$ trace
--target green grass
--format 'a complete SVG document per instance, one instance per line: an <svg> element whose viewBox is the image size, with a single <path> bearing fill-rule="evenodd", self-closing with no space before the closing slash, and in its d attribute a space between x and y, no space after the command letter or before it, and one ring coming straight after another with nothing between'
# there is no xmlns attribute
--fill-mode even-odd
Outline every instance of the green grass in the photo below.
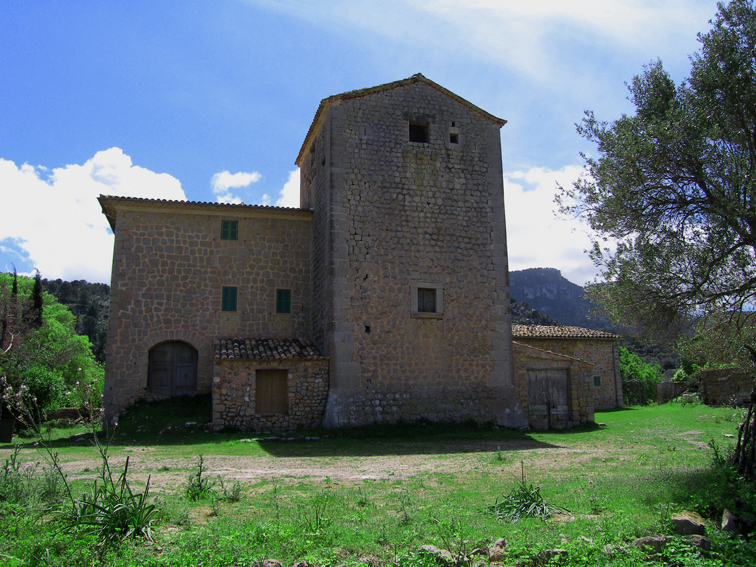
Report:
<svg viewBox="0 0 756 567"><path fill-rule="evenodd" d="M604 424L562 432L522 432L465 424L458 426L428 424L380 426L348 432L301 432L296 437L321 436L320 441L278 442L245 442L258 436L245 433L211 433L201 426L209 421L208 400L195 399L134 406L121 418L107 455L115 467L130 457L130 482L136 491L143 487L148 473L162 518L153 528L154 543L139 539L105 547L83 532L59 532L45 504L0 502L0 565L242 565L272 557L290 566L302 559L316 565L393 564L405 567L429 567L434 563L417 552L424 543L446 548L457 559L504 536L509 542L504 564L540 565L543 549L568 549L563 565L635 565L643 561L635 551L607 554L604 546L625 547L637 536L671 534L670 515L683 509L695 510L708 519L707 535L714 541L712 557L693 559L684 545L672 548L656 564L747 565L756 563L756 547L748 540L729 539L716 529L723 508L750 515L756 507L753 490L719 468L711 468L713 452L707 445L712 438L723 452L733 445L738 420L733 409L670 405L597 413L596 422ZM521 484L521 469L528 486L533 485L550 504L571 511L545 520L524 518L515 523L501 522L486 510ZM52 429L52 442L76 491L88 490L99 463L90 442L75 442L79 429ZM215 479L206 498L192 500L186 497L187 484L196 473L200 453L209 478ZM28 463L43 461L30 439L19 438L19 459ZM0 447L0 465L11 454L8 447ZM366 468L371 474L340 474ZM185 422L197 422L200 426L187 430ZM264 471L241 475L241 470ZM230 496L237 481L237 496Z"/></svg>

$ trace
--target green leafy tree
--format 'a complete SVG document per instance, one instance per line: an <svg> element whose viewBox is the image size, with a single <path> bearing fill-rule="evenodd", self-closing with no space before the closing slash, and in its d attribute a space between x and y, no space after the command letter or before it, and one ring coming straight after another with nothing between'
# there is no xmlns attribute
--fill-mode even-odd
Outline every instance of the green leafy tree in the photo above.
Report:
<svg viewBox="0 0 756 567"><path fill-rule="evenodd" d="M92 384L95 392L102 392L103 368L95 362L87 337L77 335L75 331L76 317L64 306L59 304L52 295L39 291L38 280L0 273L0 307L4 317L1 322L7 330L0 354L0 374L14 392L24 392L29 399L36 399L36 406L43 412L66 404L66 393L78 385ZM14 281L18 292L13 293ZM42 324L37 325L38 316Z"/></svg>
<svg viewBox="0 0 756 567"><path fill-rule="evenodd" d="M573 187L563 189L558 198L564 213L581 215L598 234L591 256L602 269L605 283L592 286L589 292L615 322L654 333L673 334L690 327L691 320L705 315L740 314L753 306L756 289L756 11L752 0L735 0L726 5L720 3L710 31L699 35L700 51L691 57L691 75L677 86L659 62L652 63L628 85L635 115L625 115L610 123L599 120L589 111L577 129L586 139L597 144L597 158L586 157L587 173ZM754 411L741 428L736 462L753 479L754 475ZM756 344L742 344L756 359ZM614 249L606 247L607 240L617 243Z"/></svg>
<svg viewBox="0 0 756 567"><path fill-rule="evenodd" d="M659 366L645 362L636 354L623 347L619 347L619 361L620 371L623 383L623 393L626 405L646 405L657 400L657 385L662 379L662 372Z"/></svg>

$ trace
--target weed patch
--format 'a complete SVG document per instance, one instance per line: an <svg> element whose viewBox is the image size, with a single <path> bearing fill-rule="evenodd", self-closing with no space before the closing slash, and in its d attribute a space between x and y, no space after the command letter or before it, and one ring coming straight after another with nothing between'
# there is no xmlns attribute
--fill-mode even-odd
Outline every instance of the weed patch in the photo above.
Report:
<svg viewBox="0 0 756 567"><path fill-rule="evenodd" d="M501 522L515 523L525 518L534 518L544 520L551 518L556 512L569 513L568 509L549 503L540 493L541 487L526 484L523 464L522 469L521 481L507 494L498 499L494 505L489 506L487 510Z"/></svg>

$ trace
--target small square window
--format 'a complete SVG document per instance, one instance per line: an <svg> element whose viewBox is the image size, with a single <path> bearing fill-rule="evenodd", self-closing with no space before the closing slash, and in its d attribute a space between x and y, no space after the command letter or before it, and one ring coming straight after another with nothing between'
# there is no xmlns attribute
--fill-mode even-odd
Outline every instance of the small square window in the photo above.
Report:
<svg viewBox="0 0 756 567"><path fill-rule="evenodd" d="M601 377L599 376L594 376L593 379L594 383L594 387L600 387L601 385Z"/></svg>
<svg viewBox="0 0 756 567"><path fill-rule="evenodd" d="M233 312L237 311L237 287L222 287L222 303L221 310L225 312Z"/></svg>
<svg viewBox="0 0 756 567"><path fill-rule="evenodd" d="M430 282L410 282L410 303L412 317L419 318L433 318L438 319L443 318L444 309L443 288L441 284Z"/></svg>
<svg viewBox="0 0 756 567"><path fill-rule="evenodd" d="M276 313L282 313L286 314L291 313L291 289L276 289Z"/></svg>
<svg viewBox="0 0 756 567"><path fill-rule="evenodd" d="M417 298L418 304L417 312L428 313L436 313L436 289L432 288L418 288L417 292L418 294Z"/></svg>
<svg viewBox="0 0 756 567"><path fill-rule="evenodd" d="M454 144L458 144L459 142L459 134L457 133L452 132L451 134L450 132L450 143Z"/></svg>
<svg viewBox="0 0 756 567"><path fill-rule="evenodd" d="M238 240L238 220L221 220L221 240Z"/></svg>
<svg viewBox="0 0 756 567"><path fill-rule="evenodd" d="M409 141L419 143L429 143L429 124L425 123L421 123L409 122Z"/></svg>

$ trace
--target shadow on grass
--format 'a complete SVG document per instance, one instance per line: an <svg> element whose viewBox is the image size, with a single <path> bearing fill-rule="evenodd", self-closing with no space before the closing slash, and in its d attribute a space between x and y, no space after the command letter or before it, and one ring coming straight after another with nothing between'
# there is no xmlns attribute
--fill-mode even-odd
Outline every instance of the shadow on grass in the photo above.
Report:
<svg viewBox="0 0 756 567"><path fill-rule="evenodd" d="M101 442L114 448L136 446L172 446L225 445L222 452L245 453L245 447L257 447L275 457L324 456L365 456L470 453L489 453L558 447L558 445L534 439L526 432L497 428L491 424L463 423L435 423L427 421L392 424L376 424L358 428L338 430L313 430L288 433L284 438L245 432L211 432L207 426L211 420L211 400L209 395L191 397L175 398L158 402L140 402L128 408L119 416L118 425L111 435L97 433ZM92 445L92 431L68 436L63 428L55 430L54 439L48 444L54 449ZM33 448L35 439L16 440L24 448Z"/></svg>

